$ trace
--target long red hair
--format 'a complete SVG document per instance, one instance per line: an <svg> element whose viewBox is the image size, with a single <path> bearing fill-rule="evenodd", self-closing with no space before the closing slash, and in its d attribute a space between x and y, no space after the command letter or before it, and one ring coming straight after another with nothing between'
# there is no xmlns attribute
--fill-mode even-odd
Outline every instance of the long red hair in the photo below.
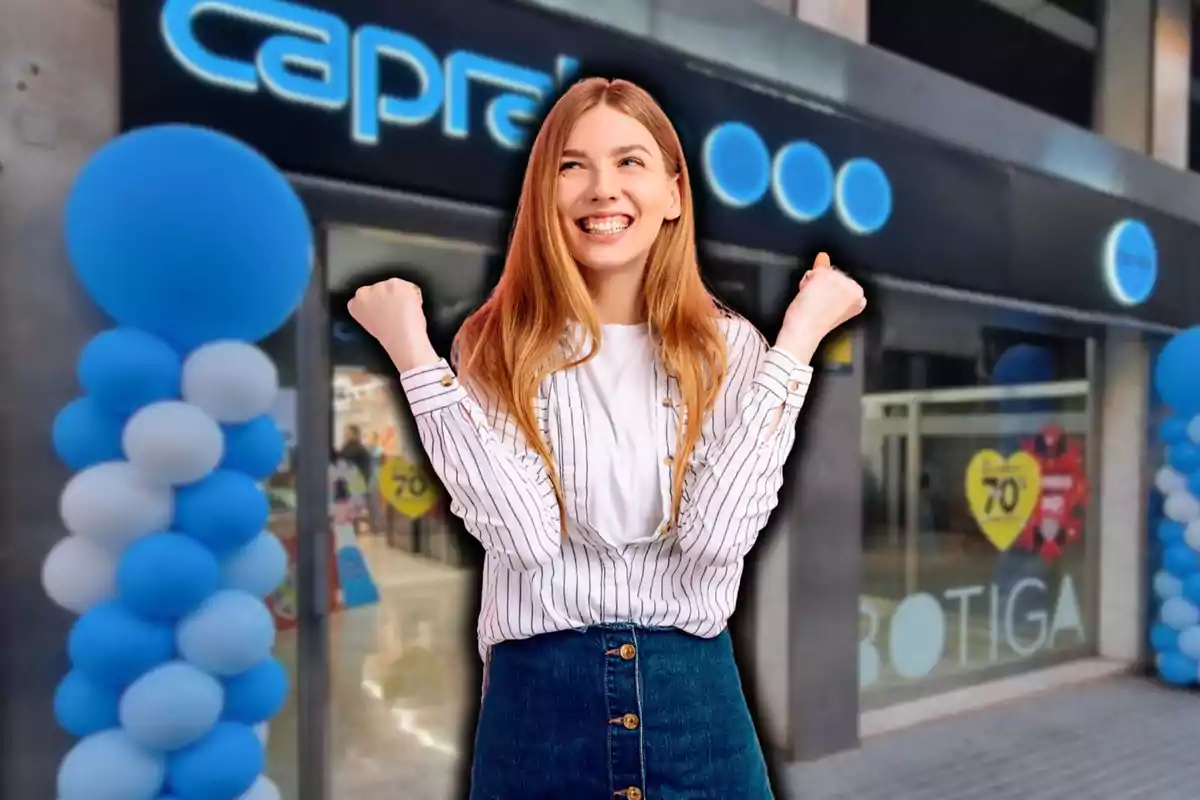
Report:
<svg viewBox="0 0 1200 800"><path fill-rule="evenodd" d="M665 221L649 253L643 285L644 315L656 335L664 367L677 381L683 406L679 415L671 512L672 526L678 521L687 463L700 438L704 420L714 404L727 367L726 341L717 323L723 310L702 281L697 260L693 205L687 167L679 138L664 112L646 91L628 81L594 78L577 81L552 107L535 139L524 178L505 264L499 283L486 302L464 322L453 343L462 378L499 401L531 447L540 455L548 470L560 510L561 528L566 529L566 503L550 446L539 429L533 406L541 381L554 372L584 363L597 352L562 347L569 323L578 322L591 342L601 342L601 331L588 287L568 248L556 201L561 157L574 126L584 113L603 104L635 119L651 133L661 151L667 171L678 179L681 211L678 219Z"/></svg>

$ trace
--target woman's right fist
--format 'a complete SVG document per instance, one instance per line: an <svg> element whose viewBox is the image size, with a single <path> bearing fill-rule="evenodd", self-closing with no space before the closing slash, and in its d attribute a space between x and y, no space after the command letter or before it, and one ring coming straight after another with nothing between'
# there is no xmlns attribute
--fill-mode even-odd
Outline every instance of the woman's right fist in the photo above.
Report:
<svg viewBox="0 0 1200 800"><path fill-rule="evenodd" d="M415 284L396 278L384 281L359 288L348 304L348 311L357 322L388 351L401 371L437 361L429 342L420 289Z"/></svg>

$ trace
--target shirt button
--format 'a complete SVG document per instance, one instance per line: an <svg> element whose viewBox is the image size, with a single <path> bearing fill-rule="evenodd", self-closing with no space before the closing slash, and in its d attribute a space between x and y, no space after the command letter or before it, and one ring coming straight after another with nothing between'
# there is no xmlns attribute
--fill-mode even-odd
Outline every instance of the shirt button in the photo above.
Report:
<svg viewBox="0 0 1200 800"><path fill-rule="evenodd" d="M454 376L447 375L440 380L441 385L444 387L449 387L453 385L454 381Z"/></svg>
<svg viewBox="0 0 1200 800"><path fill-rule="evenodd" d="M791 392L797 392L800 388L800 383L797 381L793 381L789 384L789 388Z"/></svg>
<svg viewBox="0 0 1200 800"><path fill-rule="evenodd" d="M664 397L661 404L665 407L674 407L674 400L669 397Z"/></svg>
<svg viewBox="0 0 1200 800"><path fill-rule="evenodd" d="M674 462L673 457L668 456L663 459L663 464L667 466L671 466Z"/></svg>
<svg viewBox="0 0 1200 800"><path fill-rule="evenodd" d="M637 728L640 722L639 717L635 714L630 713L624 715L621 720L623 726L628 730L633 730Z"/></svg>
<svg viewBox="0 0 1200 800"><path fill-rule="evenodd" d="M664 523L659 529L659 534L664 536L668 534L671 530L671 525L668 523Z"/></svg>
<svg viewBox="0 0 1200 800"><path fill-rule="evenodd" d="M627 661L632 660L636 657L637 651L636 647L632 644L627 643L620 646L619 653L620 658Z"/></svg>

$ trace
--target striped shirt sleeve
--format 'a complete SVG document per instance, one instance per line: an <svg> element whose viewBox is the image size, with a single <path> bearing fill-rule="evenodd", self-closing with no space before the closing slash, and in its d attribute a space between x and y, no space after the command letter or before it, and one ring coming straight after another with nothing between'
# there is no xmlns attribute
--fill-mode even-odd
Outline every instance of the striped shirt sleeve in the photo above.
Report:
<svg viewBox="0 0 1200 800"><path fill-rule="evenodd" d="M562 549L559 511L547 471L535 453L523 454L502 440L490 423L480 403L460 382L445 359L437 363L400 373L400 382L414 415L418 435L431 464L451 499L451 512L462 520L468 532L477 537L489 553L505 562L510 569L527 570L550 563Z"/></svg>
<svg viewBox="0 0 1200 800"><path fill-rule="evenodd" d="M685 476L684 500L676 533L685 558L705 564L730 565L747 555L778 502L783 466L795 442L797 419L805 399L814 370L800 363L783 350L768 347L762 336L744 321L739 321L728 350L728 372L714 414L730 408L731 416L723 430L709 442L701 441L700 455L694 459Z"/></svg>

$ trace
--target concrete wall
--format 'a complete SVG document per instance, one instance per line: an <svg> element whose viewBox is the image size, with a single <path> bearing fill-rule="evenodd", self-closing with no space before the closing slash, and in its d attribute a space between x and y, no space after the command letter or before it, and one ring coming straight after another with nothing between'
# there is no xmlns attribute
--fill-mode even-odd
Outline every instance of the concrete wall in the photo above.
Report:
<svg viewBox="0 0 1200 800"><path fill-rule="evenodd" d="M64 197L80 165L117 130L115 14L113 3L94 0L4 0L0 12L0 337L0 477L0 718L3 747L0 757L0 796L11 798L53 798L56 765L70 740L56 728L51 703L56 683L66 671L65 638L71 618L48 601L40 586L40 568L47 551L64 534L57 516L57 496L68 474L52 454L48 435L56 412L78 393L73 366L81 346L105 324L76 285L65 256L61 220Z"/></svg>

